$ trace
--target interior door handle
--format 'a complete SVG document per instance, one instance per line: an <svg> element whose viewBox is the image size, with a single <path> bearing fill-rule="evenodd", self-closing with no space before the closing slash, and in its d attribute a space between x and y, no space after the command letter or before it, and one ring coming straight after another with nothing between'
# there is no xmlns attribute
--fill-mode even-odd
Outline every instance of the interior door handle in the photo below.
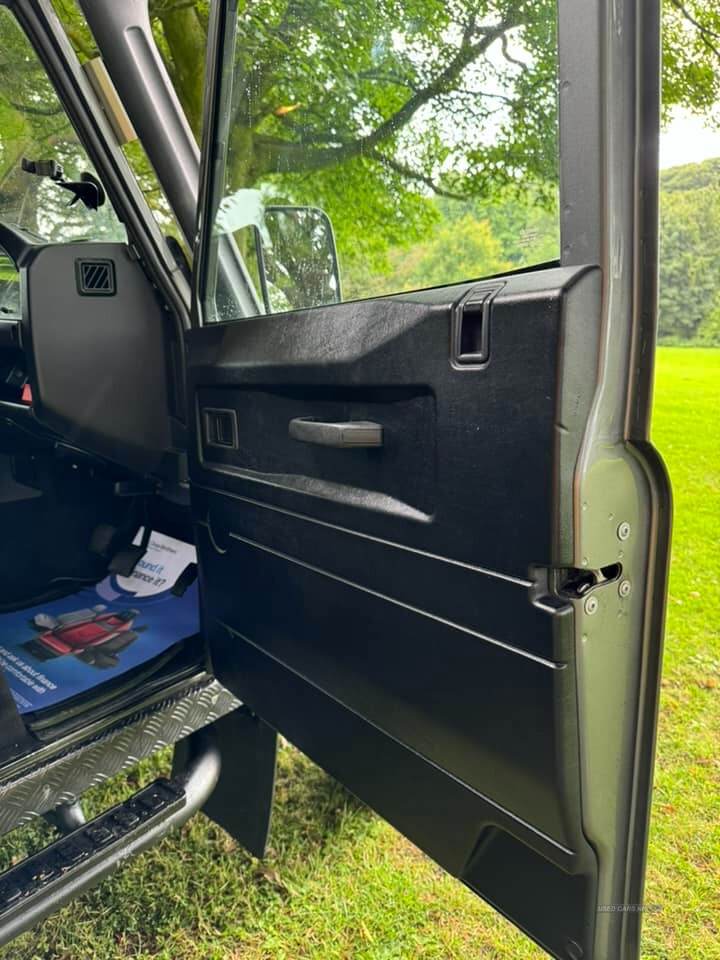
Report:
<svg viewBox="0 0 720 960"><path fill-rule="evenodd" d="M339 448L364 448L381 447L383 443L383 426L371 421L326 422L303 418L293 418L289 424L289 434L291 438L304 442Z"/></svg>

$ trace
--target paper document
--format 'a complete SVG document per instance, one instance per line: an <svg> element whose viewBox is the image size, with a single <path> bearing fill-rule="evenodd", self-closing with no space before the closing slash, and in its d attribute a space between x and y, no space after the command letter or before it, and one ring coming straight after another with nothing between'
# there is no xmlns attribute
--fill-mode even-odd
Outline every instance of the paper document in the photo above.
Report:
<svg viewBox="0 0 720 960"><path fill-rule="evenodd" d="M174 644L197 633L199 629L199 614L197 580L179 598L169 592L185 568L196 559L194 546L155 532L151 537L148 549L130 577L109 576L94 586L84 588L71 595L33 607L0 615L0 664L21 713L40 711L83 693L156 657Z"/></svg>

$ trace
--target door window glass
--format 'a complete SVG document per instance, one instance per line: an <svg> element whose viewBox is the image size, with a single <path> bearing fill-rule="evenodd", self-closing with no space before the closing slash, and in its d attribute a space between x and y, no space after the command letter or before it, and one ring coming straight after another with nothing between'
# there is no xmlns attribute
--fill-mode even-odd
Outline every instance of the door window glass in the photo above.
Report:
<svg viewBox="0 0 720 960"><path fill-rule="evenodd" d="M300 308L470 280L556 259L559 255L556 7L553 0L513 3L461 0L352 0L342 5L330 0L309 0L300 6L284 0L243 0L229 5L232 37L226 40L220 84L220 125L213 210L214 246L206 278L205 321L237 318L237 301L220 288L231 282L222 262L241 255L255 295L249 314Z"/></svg>

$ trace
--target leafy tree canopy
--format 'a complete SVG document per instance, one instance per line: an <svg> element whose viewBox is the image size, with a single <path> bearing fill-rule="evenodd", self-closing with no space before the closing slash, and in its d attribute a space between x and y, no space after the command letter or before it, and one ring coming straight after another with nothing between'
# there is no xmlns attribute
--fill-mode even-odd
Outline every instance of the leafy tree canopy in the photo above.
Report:
<svg viewBox="0 0 720 960"><path fill-rule="evenodd" d="M426 199L439 195L486 198L504 186L532 183L535 196L552 197L557 170L555 0L239 0L238 48L231 123L229 190L263 183L272 187L276 196L318 203L330 212L342 247L351 246L366 253L421 239L438 212ZM700 0L664 0L664 110L679 106L718 117L720 98L720 6ZM149 0L156 39L194 132L199 136L202 124L202 95L209 0ZM72 0L54 0L73 42L83 56L94 55L93 45Z"/></svg>
<svg viewBox="0 0 720 960"><path fill-rule="evenodd" d="M663 172L661 179L660 266L659 335L665 341L682 342L697 341L720 344L720 221L720 157L697 164L683 165Z"/></svg>
<svg viewBox="0 0 720 960"><path fill-rule="evenodd" d="M670 193L701 189L707 187L717 186L720 182L720 156L697 163L691 163L678 166L662 171L661 176L661 187L664 196Z"/></svg>
<svg viewBox="0 0 720 960"><path fill-rule="evenodd" d="M711 0L663 0L663 105L666 117L677 105L704 116L716 126L720 126L720 4Z"/></svg>

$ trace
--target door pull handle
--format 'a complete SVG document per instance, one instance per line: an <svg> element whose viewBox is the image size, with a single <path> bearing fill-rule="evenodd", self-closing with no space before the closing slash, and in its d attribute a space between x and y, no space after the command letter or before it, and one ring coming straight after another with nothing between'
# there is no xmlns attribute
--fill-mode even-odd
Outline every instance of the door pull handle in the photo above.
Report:
<svg viewBox="0 0 720 960"><path fill-rule="evenodd" d="M383 426L371 421L324 422L305 418L293 418L289 424L289 436L302 442L337 448L376 448L383 446Z"/></svg>

